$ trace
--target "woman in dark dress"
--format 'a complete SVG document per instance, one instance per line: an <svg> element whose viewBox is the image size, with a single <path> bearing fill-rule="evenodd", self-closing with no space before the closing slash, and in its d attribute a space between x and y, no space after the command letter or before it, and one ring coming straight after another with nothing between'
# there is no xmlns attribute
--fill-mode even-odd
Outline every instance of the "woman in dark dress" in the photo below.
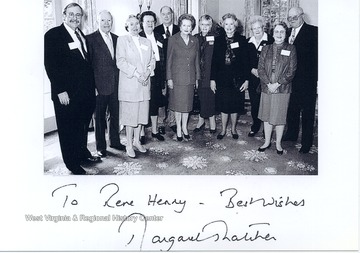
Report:
<svg viewBox="0 0 360 253"><path fill-rule="evenodd" d="M215 114L215 94L210 88L210 80L211 64L214 46L215 34L212 29L213 20L211 16L207 15L202 15L199 20L199 25L201 32L195 35L199 40L200 46L200 59L201 79L199 80L198 91L200 103L200 113L199 120L197 126L194 130L194 132L198 132L205 128L205 118L209 118L210 128L210 133L216 133Z"/></svg>
<svg viewBox="0 0 360 253"><path fill-rule="evenodd" d="M260 92L258 88L260 81L258 73L258 63L262 48L266 45L272 44L274 41L273 37L265 32L264 31L265 21L263 17L259 16L252 16L249 21L249 25L251 29L253 36L248 39L249 52L250 62L251 74L249 78L249 85L248 89L251 106L251 114L253 121L250 132L248 134L249 137L254 137L256 133L260 130L261 125L261 121L258 117L259 106L260 100Z"/></svg>
<svg viewBox="0 0 360 253"><path fill-rule="evenodd" d="M140 16L140 23L143 30L139 35L146 38L151 41L152 47L154 54L156 62L156 66L154 72L150 74L151 82L151 93L149 111L151 122L152 137L160 141L164 141L164 137L158 132L157 124L158 126L158 119L159 107L164 106L163 101L163 97L162 90L165 89L165 63L165 54L164 41L163 36L154 32L154 28L156 24L157 18L155 13L151 11L144 11ZM143 125L142 127L140 140L141 144L145 144L145 128Z"/></svg>
<svg viewBox="0 0 360 253"><path fill-rule="evenodd" d="M238 21L235 15L229 13L222 16L222 26L225 32L215 39L211 70L211 88L216 94L216 109L221 112L222 129L220 133L218 134L217 139L222 139L226 133L227 123L229 115L231 119L231 131L233 139L238 139L239 136L236 130L236 125L238 112L242 110L244 104L245 96L244 92L248 87L248 81L250 72L247 41L244 36L240 35L236 30L238 25Z"/></svg>

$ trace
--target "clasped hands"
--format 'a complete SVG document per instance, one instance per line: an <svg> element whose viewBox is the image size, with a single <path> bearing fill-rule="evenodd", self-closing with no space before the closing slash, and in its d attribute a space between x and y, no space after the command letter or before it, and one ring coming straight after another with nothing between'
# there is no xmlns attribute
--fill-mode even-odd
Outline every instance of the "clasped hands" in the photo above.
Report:
<svg viewBox="0 0 360 253"><path fill-rule="evenodd" d="M137 79L139 83L140 83L144 86L148 85L147 84L147 81L151 73L151 72L148 68L147 71L144 73L140 73L136 71L135 71L134 75Z"/></svg>
<svg viewBox="0 0 360 253"><path fill-rule="evenodd" d="M271 83L267 84L268 89L270 92L271 93L276 93L277 90L280 85L277 81L276 83Z"/></svg>

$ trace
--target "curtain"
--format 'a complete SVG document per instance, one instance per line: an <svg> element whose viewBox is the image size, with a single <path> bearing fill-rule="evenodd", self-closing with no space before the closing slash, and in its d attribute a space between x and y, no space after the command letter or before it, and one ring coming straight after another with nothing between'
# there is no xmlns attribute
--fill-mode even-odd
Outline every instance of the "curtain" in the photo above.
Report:
<svg viewBox="0 0 360 253"><path fill-rule="evenodd" d="M82 26L81 28L82 30L86 35L91 33L95 31L97 28L97 16L95 0L76 0L75 2L79 4L84 10L85 13L84 14Z"/></svg>
<svg viewBox="0 0 360 253"><path fill-rule="evenodd" d="M43 26L44 24L43 31L44 29L44 34L50 29L56 26L55 11L55 1L51 0L45 0L44 3L44 21Z"/></svg>
<svg viewBox="0 0 360 253"><path fill-rule="evenodd" d="M177 24L178 22L178 18L179 18L181 14L187 13L187 0L171 0L171 6L174 12L174 23Z"/></svg>
<svg viewBox="0 0 360 253"><path fill-rule="evenodd" d="M288 11L290 8L299 6L299 0L245 0L246 15L245 16L245 36L247 37L251 36L250 28L247 23L249 19L252 15L260 15L264 17L266 21L265 30L266 32L270 32L273 28L274 23L278 21L282 21L287 22L286 20Z"/></svg>

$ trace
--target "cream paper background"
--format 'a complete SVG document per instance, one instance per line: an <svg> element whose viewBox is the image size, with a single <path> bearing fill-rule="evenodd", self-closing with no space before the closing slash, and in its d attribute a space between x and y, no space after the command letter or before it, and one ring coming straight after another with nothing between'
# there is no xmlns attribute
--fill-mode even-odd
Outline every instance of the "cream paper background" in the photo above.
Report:
<svg viewBox="0 0 360 253"><path fill-rule="evenodd" d="M10 1L2 4L1 75L1 91L0 100L1 116L0 133L1 139L0 212L0 251L49 250L140 250L137 245L124 246L131 237L117 234L118 222L80 222L25 222L25 214L46 215L84 214L88 215L127 214L134 212L164 216L164 222L152 223L148 227L147 235L169 235L180 233L190 235L201 230L202 226L211 221L221 219L226 220L231 231L258 222L271 222L270 233L277 237L277 242L234 243L230 244L214 243L176 244L172 250L288 250L329 251L358 250L359 224L359 187L359 4L357 0L320 0L319 5L319 126L319 176L313 176L127 176L70 176L60 177L44 176L43 171L43 24L42 1ZM248 199L252 197L269 197L290 196L294 199L305 199L306 205L302 208L258 208L254 207L227 209L223 207L228 203L218 192L227 188L236 188L239 192L236 199ZM112 209L102 206L112 190L108 189L100 195L100 188L109 183L118 183L120 190L115 199L134 200L136 207L117 208ZM174 212L174 207L150 207L146 205L149 193L163 198L188 200L184 210L180 215ZM66 208L62 208L65 193L51 197L54 188L73 183L78 184L66 192L69 198ZM150 245L147 237L142 250L166 250L168 245ZM78 199L77 207L69 204L72 199Z"/></svg>

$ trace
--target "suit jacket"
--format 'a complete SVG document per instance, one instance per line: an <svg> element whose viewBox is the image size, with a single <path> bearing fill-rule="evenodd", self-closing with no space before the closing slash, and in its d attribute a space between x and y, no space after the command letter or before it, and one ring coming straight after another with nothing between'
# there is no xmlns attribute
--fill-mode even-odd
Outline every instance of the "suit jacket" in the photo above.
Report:
<svg viewBox="0 0 360 253"><path fill-rule="evenodd" d="M237 46L233 48L233 52L235 55L235 61L231 65L231 69L232 77L237 79L241 83L247 80L249 80L250 70L249 55L247 42L244 36L241 35L237 32L235 32L234 37L234 45ZM224 80L229 79L229 77L223 75L226 69L225 60L225 54L227 49L226 34L221 32L220 36L215 38L214 49L212 61L211 74L211 80L215 80L217 83L217 85L221 85L225 82Z"/></svg>
<svg viewBox="0 0 360 253"><path fill-rule="evenodd" d="M274 73L275 77L275 81L282 85L277 89L278 93L290 93L292 88L292 81L295 75L297 64L297 56L295 46L284 42L282 46L276 51L276 56L277 60ZM264 47L263 48L260 57L258 67L258 72L260 80L261 91L265 93L270 93L268 89L267 84L271 83L271 77L273 73L272 68L274 52L275 43Z"/></svg>
<svg viewBox="0 0 360 253"><path fill-rule="evenodd" d="M88 49L90 61L94 72L95 84L97 90L100 95L109 95L117 91L118 82L119 74L119 70L116 65L116 61L115 57L116 53L116 45L118 36L110 32L112 40L114 49L114 60L111 56L110 51L99 30L98 30L93 33L87 36Z"/></svg>
<svg viewBox="0 0 360 253"><path fill-rule="evenodd" d="M154 32L155 32L161 35L165 40L164 34L165 36L165 30L163 24L161 24L154 28ZM177 25L173 24L173 25L172 31L169 32L173 35L174 35L180 31L179 27Z"/></svg>
<svg viewBox="0 0 360 253"><path fill-rule="evenodd" d="M256 48L254 44L250 42L251 37L247 39L248 43L249 56L250 62L250 70L254 68L254 69L258 69L258 64L261 52L264 46L274 43L274 39L271 35L267 34L267 40L262 40L257 48ZM252 74L250 74L249 81L249 90L257 90L260 82L259 78L258 78Z"/></svg>
<svg viewBox="0 0 360 253"><path fill-rule="evenodd" d="M153 71L155 67L155 60L152 48L151 43L147 38L139 37L139 41L140 41L142 58L130 34L118 38L117 43L116 60L117 66L120 71L119 84L118 99L121 101L133 102L137 102L146 100L150 100L150 78L148 78L146 86L139 83L137 79L134 75L135 71L140 73L145 73L148 68L151 71Z"/></svg>
<svg viewBox="0 0 360 253"><path fill-rule="evenodd" d="M293 82L293 92L303 94L307 94L311 93L316 94L316 89L318 77L318 31L317 27L304 23L302 27L297 35L293 44L296 48L297 54L297 70Z"/></svg>
<svg viewBox="0 0 360 253"><path fill-rule="evenodd" d="M153 32L155 39L157 42L158 49L159 53L160 60L156 65L155 72L156 78L162 82L162 86L163 86L166 79L166 53L165 40L162 35L159 34L155 32ZM144 31L143 31L138 34L146 39L146 35ZM161 87L164 88L166 87Z"/></svg>
<svg viewBox="0 0 360 253"><path fill-rule="evenodd" d="M169 38L168 45L167 57L166 72L166 80L173 80L174 85L186 85L195 84L197 80L201 79L200 66L199 41L195 36L189 35L189 41L187 46L181 36L179 32Z"/></svg>
<svg viewBox="0 0 360 253"><path fill-rule="evenodd" d="M210 32L206 36L202 36L201 33L196 34L195 37L198 38L200 47L200 61L201 79L199 83L199 89L204 88L210 88L210 82L211 64L214 46L214 44L215 34Z"/></svg>
<svg viewBox="0 0 360 253"><path fill-rule="evenodd" d="M50 30L45 34L44 41L44 62L46 71L51 83L51 96L53 101L58 101L58 94L66 91L68 93L70 100L85 100L89 98L95 97L95 88L92 68L89 62L84 59L79 49L75 48L71 49L72 42L74 42L71 36L68 32L63 24ZM82 34L84 38L86 37Z"/></svg>

